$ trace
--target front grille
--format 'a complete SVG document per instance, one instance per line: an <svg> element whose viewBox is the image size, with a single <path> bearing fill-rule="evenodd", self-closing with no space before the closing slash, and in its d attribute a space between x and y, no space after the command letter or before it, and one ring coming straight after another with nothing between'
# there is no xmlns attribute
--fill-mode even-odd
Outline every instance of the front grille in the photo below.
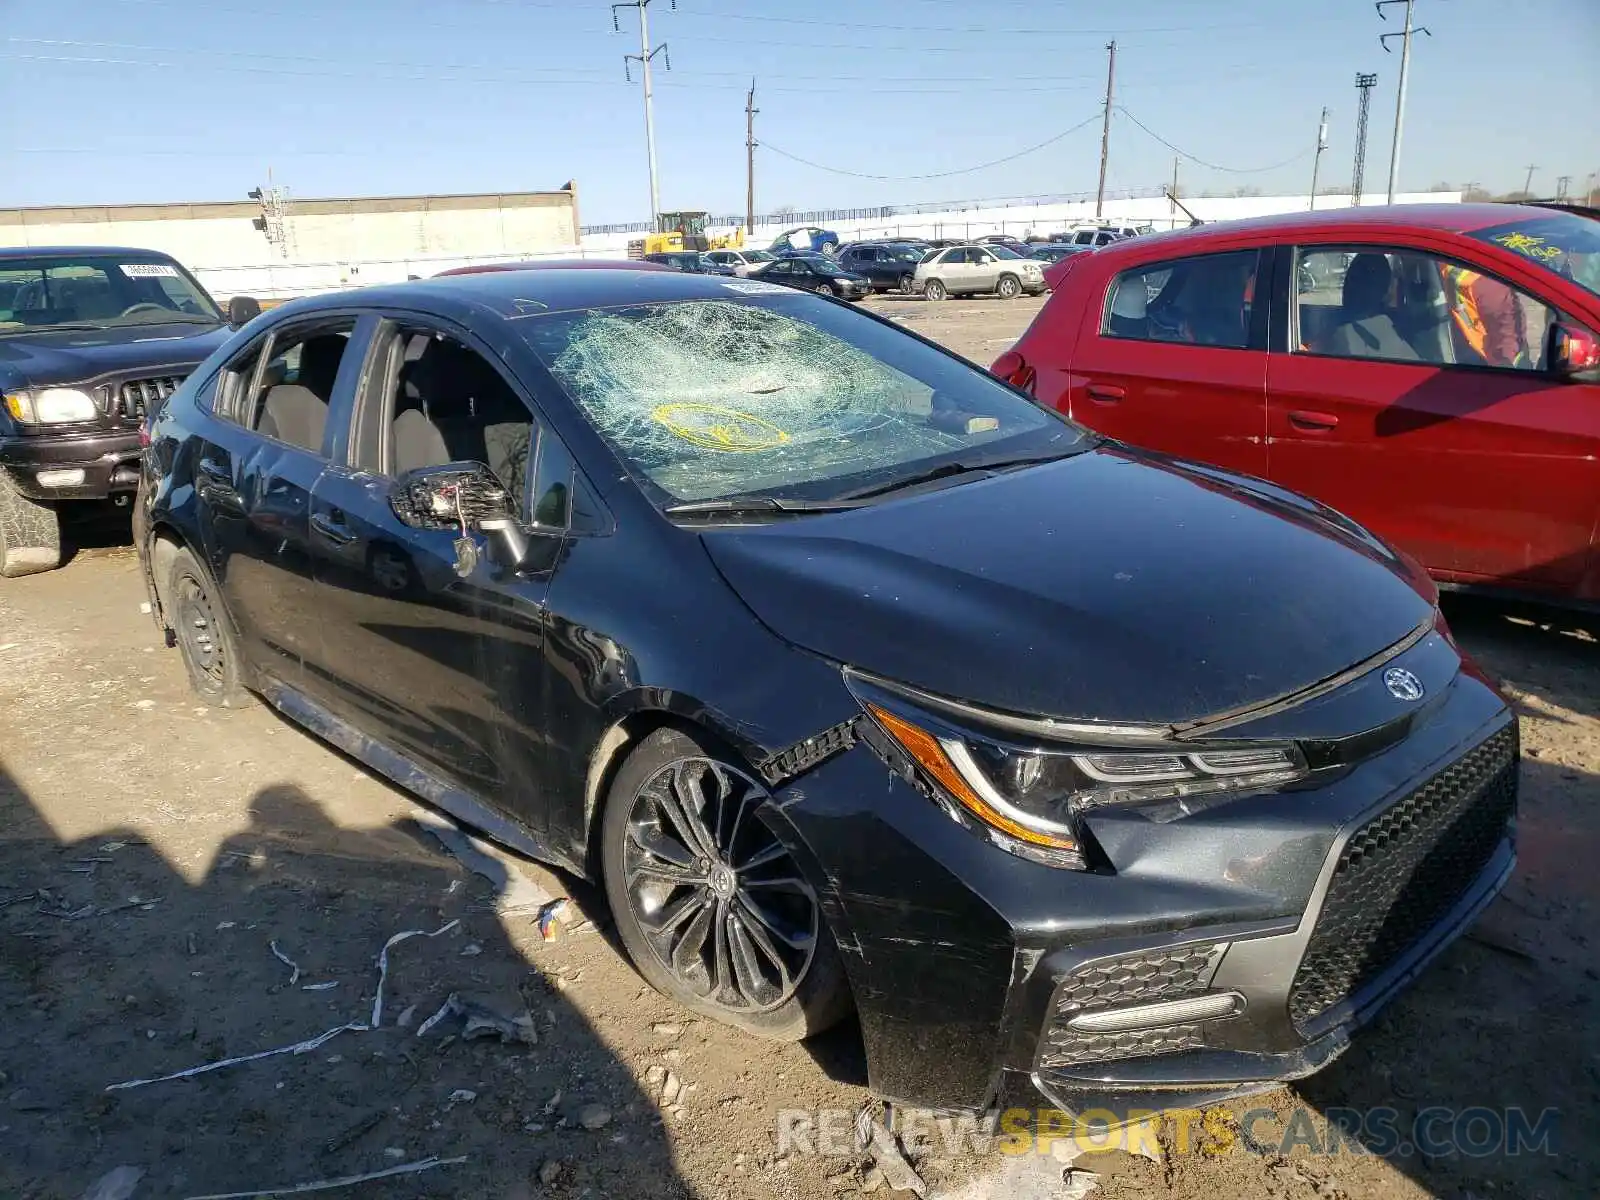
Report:
<svg viewBox="0 0 1600 1200"><path fill-rule="evenodd" d="M1329 1008L1353 996L1435 928L1481 874L1504 837L1516 807L1518 740L1514 724L1489 738L1359 829L1345 844L1289 996L1289 1015L1301 1032Z"/></svg>
<svg viewBox="0 0 1600 1200"><path fill-rule="evenodd" d="M165 376L131 380L111 385L104 389L108 415L131 421L142 421L151 407L171 396L183 382L184 376L169 375Z"/></svg>
<svg viewBox="0 0 1600 1200"><path fill-rule="evenodd" d="M1067 1022L1082 1013L1204 995L1226 945L1206 943L1091 962L1065 978L1057 987L1038 1063L1042 1067L1063 1067L1081 1063L1164 1054L1203 1046L1198 1027L1190 1023L1113 1033L1085 1032L1069 1028Z"/></svg>

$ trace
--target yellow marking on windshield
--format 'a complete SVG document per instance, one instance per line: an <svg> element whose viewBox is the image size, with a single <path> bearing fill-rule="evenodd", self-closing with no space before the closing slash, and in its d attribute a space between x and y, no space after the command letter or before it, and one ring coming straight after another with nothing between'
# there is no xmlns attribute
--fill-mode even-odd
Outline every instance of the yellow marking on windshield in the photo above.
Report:
<svg viewBox="0 0 1600 1200"><path fill-rule="evenodd" d="M753 415L722 406L686 403L660 405L652 410L652 417L677 436L699 447L722 451L737 452L773 449L788 442L791 435L771 423Z"/></svg>
<svg viewBox="0 0 1600 1200"><path fill-rule="evenodd" d="M1494 240L1498 245L1541 261L1547 261L1559 257L1562 252L1559 247L1548 245L1545 238L1518 232L1513 232L1497 236Z"/></svg>

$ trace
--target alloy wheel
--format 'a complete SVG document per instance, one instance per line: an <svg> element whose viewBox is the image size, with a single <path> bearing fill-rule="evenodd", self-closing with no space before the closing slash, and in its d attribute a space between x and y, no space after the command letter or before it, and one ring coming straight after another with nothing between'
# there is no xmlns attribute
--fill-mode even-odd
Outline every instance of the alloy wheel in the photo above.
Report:
<svg viewBox="0 0 1600 1200"><path fill-rule="evenodd" d="M998 290L999 296L1004 299L1014 299L1020 292L1020 286L1017 280L1010 276L1005 276L999 281Z"/></svg>
<svg viewBox="0 0 1600 1200"><path fill-rule="evenodd" d="M691 994L731 1012L748 1014L773 1010L789 1000L805 978L817 949L820 916L816 898L784 846L753 811L770 797L759 783L723 762L698 757L675 760L658 770L636 793L628 814L622 864L626 896L653 956Z"/></svg>

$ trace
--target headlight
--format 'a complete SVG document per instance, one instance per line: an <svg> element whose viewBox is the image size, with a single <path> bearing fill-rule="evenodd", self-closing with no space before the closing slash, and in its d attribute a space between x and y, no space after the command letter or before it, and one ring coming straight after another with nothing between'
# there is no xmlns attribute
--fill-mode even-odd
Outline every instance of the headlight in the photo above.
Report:
<svg viewBox="0 0 1600 1200"><path fill-rule="evenodd" d="M1175 801L1216 793L1258 790L1301 780L1310 772L1298 747L1293 742L1205 746L1166 742L1145 745L1015 743L1000 732L982 731L915 708L888 694L878 698L857 676L850 683L874 720L934 788L947 812L1009 852L1049 865L1081 869L1086 865L1078 824L1083 814L1097 807Z"/></svg>
<svg viewBox="0 0 1600 1200"><path fill-rule="evenodd" d="M80 389L55 387L31 392L6 393L5 401L8 411L17 421L32 424L68 423L90 421L99 416L99 410L92 396Z"/></svg>

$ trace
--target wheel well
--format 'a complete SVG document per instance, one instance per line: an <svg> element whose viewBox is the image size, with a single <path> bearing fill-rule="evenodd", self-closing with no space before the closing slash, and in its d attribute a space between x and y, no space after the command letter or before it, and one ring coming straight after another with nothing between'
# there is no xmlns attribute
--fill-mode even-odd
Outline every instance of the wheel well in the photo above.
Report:
<svg viewBox="0 0 1600 1200"><path fill-rule="evenodd" d="M160 609L160 616L162 625L170 629L171 625L168 615L172 606L167 591L172 564L180 551L188 548L182 538L170 526L160 525L151 534L149 557L152 583Z"/></svg>
<svg viewBox="0 0 1600 1200"><path fill-rule="evenodd" d="M753 771L753 766L714 729L696 721L661 710L646 710L627 715L610 726L600 738L591 757L584 792L584 805L587 873L595 880L600 879L600 847L604 799L618 770L635 747L651 734L662 728L672 727L713 740L731 761Z"/></svg>

